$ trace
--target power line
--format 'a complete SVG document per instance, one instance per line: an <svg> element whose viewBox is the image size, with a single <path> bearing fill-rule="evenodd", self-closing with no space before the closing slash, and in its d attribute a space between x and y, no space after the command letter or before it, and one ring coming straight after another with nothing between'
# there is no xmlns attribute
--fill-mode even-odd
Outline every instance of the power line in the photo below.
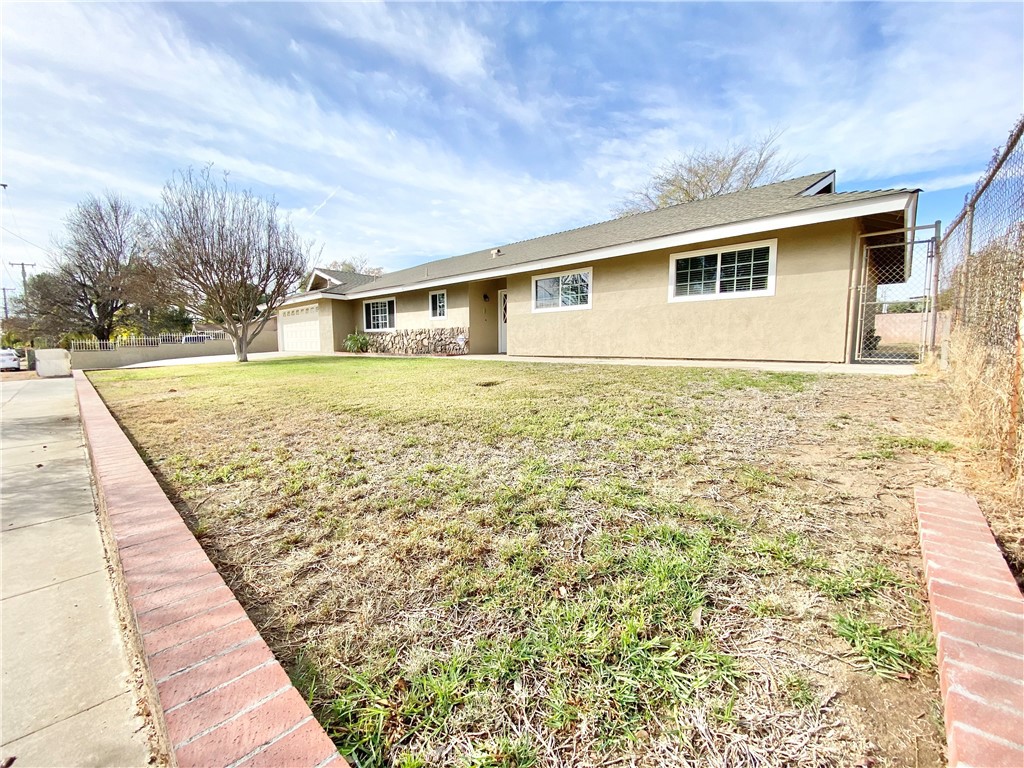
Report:
<svg viewBox="0 0 1024 768"><path fill-rule="evenodd" d="M13 208L11 204L11 193L6 184L4 184L3 189L4 195L0 199L0 204L5 204L4 206L8 214L11 218L14 226L19 233L23 230Z"/></svg>
<svg viewBox="0 0 1024 768"><path fill-rule="evenodd" d="M38 249L49 255L53 255L51 251L29 240L5 227L0 226L0 229Z"/></svg>
<svg viewBox="0 0 1024 768"><path fill-rule="evenodd" d="M2 265L4 274L9 278L8 282L16 282L17 278L15 276L8 263L4 262Z"/></svg>

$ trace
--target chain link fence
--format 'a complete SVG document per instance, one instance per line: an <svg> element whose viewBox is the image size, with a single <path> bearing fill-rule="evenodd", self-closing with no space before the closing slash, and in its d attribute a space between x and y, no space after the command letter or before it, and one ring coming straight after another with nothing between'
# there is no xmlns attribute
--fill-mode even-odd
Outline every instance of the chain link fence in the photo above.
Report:
<svg viewBox="0 0 1024 768"><path fill-rule="evenodd" d="M923 227L910 231L884 235L888 241L898 238L899 242L874 242L875 236L865 234L863 270L860 282L860 314L859 345L856 358L858 362L882 362L917 363L921 361L928 342L932 319L933 298L930 280L934 251L934 238L922 238L917 229L931 231L932 227Z"/></svg>
<svg viewBox="0 0 1024 768"><path fill-rule="evenodd" d="M994 156L987 171L966 199L964 208L949 226L941 245L939 309L950 312L950 332L945 342L953 387L959 400L966 429L986 446L998 450L1003 468L1014 477L1017 496L1024 499L1024 408L1022 404L1022 378L1024 374L1024 210L1024 116L1012 131L1005 146Z"/></svg>

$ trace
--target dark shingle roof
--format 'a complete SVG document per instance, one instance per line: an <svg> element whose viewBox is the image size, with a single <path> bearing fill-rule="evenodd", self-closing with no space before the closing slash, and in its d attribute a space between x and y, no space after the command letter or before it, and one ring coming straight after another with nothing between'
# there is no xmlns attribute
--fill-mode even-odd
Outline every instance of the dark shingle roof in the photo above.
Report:
<svg viewBox="0 0 1024 768"><path fill-rule="evenodd" d="M374 276L362 274L350 271L343 271L321 268L316 268L316 271L325 275L337 282L337 284L321 291L325 293L336 293L341 294L372 282L376 279Z"/></svg>
<svg viewBox="0 0 1024 768"><path fill-rule="evenodd" d="M836 193L821 193L805 196L800 194L834 172L827 171L720 196L614 219L562 232L500 246L501 254L495 258L489 249L437 260L381 276L364 289L396 288L423 281L458 277L466 274L582 252L717 226L889 195L914 190L898 189ZM357 293L361 286L337 286L324 292L338 294Z"/></svg>

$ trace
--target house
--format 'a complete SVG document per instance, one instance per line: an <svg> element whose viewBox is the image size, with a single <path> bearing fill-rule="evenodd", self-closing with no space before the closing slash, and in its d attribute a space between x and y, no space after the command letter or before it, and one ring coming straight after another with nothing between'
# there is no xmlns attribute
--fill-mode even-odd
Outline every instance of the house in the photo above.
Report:
<svg viewBox="0 0 1024 768"><path fill-rule="evenodd" d="M372 350L402 354L506 354L520 356L683 358L691 359L844 362L854 359L864 339L874 338L873 309L868 308L880 273L890 282L909 279L918 189L835 192L835 172L823 172L713 198L629 216L516 243L434 261L378 277L315 269L303 292L290 296L279 309L279 348L288 351L332 352L342 350L345 337L354 332L367 334Z"/></svg>

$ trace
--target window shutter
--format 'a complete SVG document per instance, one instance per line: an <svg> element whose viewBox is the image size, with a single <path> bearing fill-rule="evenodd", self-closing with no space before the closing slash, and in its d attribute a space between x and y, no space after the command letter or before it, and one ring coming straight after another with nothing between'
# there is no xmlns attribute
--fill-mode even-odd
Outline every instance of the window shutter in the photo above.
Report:
<svg viewBox="0 0 1024 768"><path fill-rule="evenodd" d="M396 313L395 300L389 300L387 304L388 304L388 328L392 329L396 327L395 316Z"/></svg>
<svg viewBox="0 0 1024 768"><path fill-rule="evenodd" d="M371 320L371 303L364 303L364 329L372 329Z"/></svg>

